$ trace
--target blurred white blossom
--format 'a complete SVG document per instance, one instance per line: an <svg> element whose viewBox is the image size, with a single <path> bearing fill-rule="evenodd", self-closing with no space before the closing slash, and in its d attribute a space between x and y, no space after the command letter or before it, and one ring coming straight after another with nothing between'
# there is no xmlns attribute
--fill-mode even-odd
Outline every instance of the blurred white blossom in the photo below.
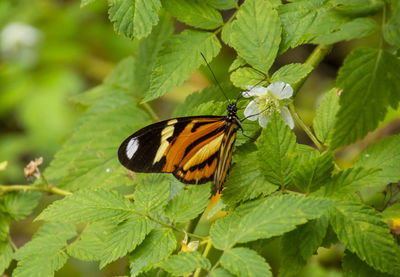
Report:
<svg viewBox="0 0 400 277"><path fill-rule="evenodd" d="M40 31L36 28L26 24L18 22L13 22L5 26L1 32L0 39L0 47L2 58L5 60L10 60L17 61L25 65L30 66L35 64L38 58L38 54L37 47L39 43L42 36Z"/></svg>

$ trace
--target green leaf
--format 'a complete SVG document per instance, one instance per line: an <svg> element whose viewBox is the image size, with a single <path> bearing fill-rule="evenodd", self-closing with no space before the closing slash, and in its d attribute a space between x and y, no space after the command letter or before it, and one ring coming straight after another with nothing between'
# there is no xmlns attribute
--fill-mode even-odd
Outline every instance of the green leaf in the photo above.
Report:
<svg viewBox="0 0 400 277"><path fill-rule="evenodd" d="M238 3L238 0L204 0L208 3L207 4L215 8L216 9L223 10L227 10L235 8Z"/></svg>
<svg viewBox="0 0 400 277"><path fill-rule="evenodd" d="M130 269L130 273L132 276L136 276L142 272L147 271L153 267L154 265L168 257L176 247L176 239L171 229L160 228L158 229L154 229L138 247L129 255L128 260Z"/></svg>
<svg viewBox="0 0 400 277"><path fill-rule="evenodd" d="M105 187L110 188L127 184L132 184L132 180L127 177L127 171L119 162L116 153L119 146L123 140L125 138L149 122L147 114L135 105L135 99L122 91L109 89L104 97L94 103L79 119L71 136L63 145L61 149L56 154L49 167L45 170L44 174L49 182L65 189L74 190L92 187Z"/></svg>
<svg viewBox="0 0 400 277"><path fill-rule="evenodd" d="M346 199L355 201L359 200L359 196L355 194L357 192L367 187L372 186L376 183L377 176L379 176L379 169L367 169L360 167L356 168L351 168L340 172L332 176L330 182L326 184L326 186L321 188L321 190L316 192L318 196L321 192L326 197L337 199Z"/></svg>
<svg viewBox="0 0 400 277"><path fill-rule="evenodd" d="M397 47L400 48L400 2L395 0L391 0L389 1L390 7L390 16L388 21L383 25L384 31L384 37L386 41L392 45Z"/></svg>
<svg viewBox="0 0 400 277"><path fill-rule="evenodd" d="M230 66L228 71L231 72L241 67L246 65L247 63L242 57L238 56L237 56Z"/></svg>
<svg viewBox="0 0 400 277"><path fill-rule="evenodd" d="M11 262L13 253L12 248L10 244L5 242L1 242L3 243L0 243L0 274L3 274L5 270L9 267L10 263Z"/></svg>
<svg viewBox="0 0 400 277"><path fill-rule="evenodd" d="M114 29L118 34L122 34L128 38L133 39L134 37L141 38L145 37L150 34L152 27L158 23L158 12L161 7L161 0L111 0L109 11L109 15L110 21L114 23Z"/></svg>
<svg viewBox="0 0 400 277"><path fill-rule="evenodd" d="M137 186L134 195L135 202L134 203L135 208L147 214L151 214L159 211L165 207L167 203L167 199L169 194L169 184L168 177L164 175L160 174L144 174L140 176L137 182Z"/></svg>
<svg viewBox="0 0 400 277"><path fill-rule="evenodd" d="M239 55L243 58L251 65L262 72L267 73L269 69L274 61L278 51L281 37L281 26L277 11L272 6L268 1L260 0L247 0L240 8L232 27L231 42L232 46L236 49Z"/></svg>
<svg viewBox="0 0 400 277"><path fill-rule="evenodd" d="M18 261L17 268L14 270L13 275L18 277L25 276L53 276L54 272L60 269L66 262L68 257L63 248L67 245L67 241L77 235L76 234L75 225L64 223L57 222L59 223L47 223L40 228L31 241L27 243L16 251L13 257Z"/></svg>
<svg viewBox="0 0 400 277"><path fill-rule="evenodd" d="M368 35L375 31L377 25L372 20L364 18L353 18L362 14L359 10L358 15L354 6L349 9L353 9L353 14L345 14L344 9L340 12L340 6L344 6L349 1L335 0L308 0L306 1L296 1L284 5L280 5L278 9L283 28L282 37L279 53L285 52L289 47L293 48L301 44L310 42L315 43L331 43L358 38ZM369 5L364 2L359 3L365 7ZM373 9L375 13L378 10Z"/></svg>
<svg viewBox="0 0 400 277"><path fill-rule="evenodd" d="M328 151L316 158L306 161L298 166L292 177L293 181L297 187L308 194L316 190L325 185L331 178L331 173L334 167L332 153Z"/></svg>
<svg viewBox="0 0 400 277"><path fill-rule="evenodd" d="M381 170L375 181L383 187L390 183L397 183L400 179L400 135L393 135L382 140L378 143L374 145L368 147L365 151L361 153L356 163L355 167L374 168L382 169Z"/></svg>
<svg viewBox="0 0 400 277"><path fill-rule="evenodd" d="M362 204L342 202L337 202L330 211L330 222L340 241L342 241L350 251L356 253L359 258L374 268L383 272L394 274L400 273L400 250L398 245L394 241L390 233L389 227L383 222L379 213L373 209Z"/></svg>
<svg viewBox="0 0 400 277"><path fill-rule="evenodd" d="M233 21L229 21L231 22L227 22L223 27L221 33L221 38L224 43L230 46L232 46L232 39L233 25Z"/></svg>
<svg viewBox="0 0 400 277"><path fill-rule="evenodd" d="M266 78L266 76L262 73L252 68L248 67L241 67L243 68L238 68L238 69L231 73L230 78L231 82L237 87L247 90L247 86L262 85L267 83Z"/></svg>
<svg viewBox="0 0 400 277"><path fill-rule="evenodd" d="M316 251L322 243L327 231L328 223L328 219L325 215L315 220L310 221L305 224L298 227L294 230L283 235L281 243L281 254L282 258L280 268L279 276L297 276L300 270L305 266L307 261Z"/></svg>
<svg viewBox="0 0 400 277"><path fill-rule="evenodd" d="M202 1L182 0L163 0L163 6L169 13L180 21L189 25L197 28L208 29L215 29L223 24L223 20L221 14L216 10Z"/></svg>
<svg viewBox="0 0 400 277"><path fill-rule="evenodd" d="M293 277L298 276L299 272L304 268L307 263L307 261L300 255L299 250L298 240L296 239L295 234L298 234L295 229L294 231L288 233L284 235L281 241L281 259L279 273L278 277Z"/></svg>
<svg viewBox="0 0 400 277"><path fill-rule="evenodd" d="M335 120L335 117L339 109L339 98L338 91L335 87L325 94L325 95L319 106L316 111L316 115L314 119L313 124L315 134L320 141L324 144L329 146L332 135L333 128Z"/></svg>
<svg viewBox="0 0 400 277"><path fill-rule="evenodd" d="M221 114L219 110L214 112L213 114L222 115L226 114L226 108L227 104L226 100L219 87L215 85L203 89L201 92L195 92L186 97L183 103L179 104L175 110L173 114L174 117L179 117L193 115L193 111L201 104L210 103L210 99L221 104ZM233 87L230 83L220 83L223 90L227 95L228 98L236 98L240 92L237 88ZM206 114L210 114L214 111L211 108ZM222 112L222 108L224 109Z"/></svg>
<svg viewBox="0 0 400 277"><path fill-rule="evenodd" d="M103 256L100 264L100 268L102 268L109 263L116 260L121 257L125 256L129 252L130 252L145 239L146 235L151 231L152 227L152 223L148 218L141 216L135 215L133 214L128 218L124 221L120 223L111 231L109 235L106 239L105 247L103 251Z"/></svg>
<svg viewBox="0 0 400 277"><path fill-rule="evenodd" d="M279 187L267 181L264 175L260 164L257 160L257 152L253 152L248 154L241 156L233 166L224 185L227 188L222 192L223 194L222 199L225 204L232 205L244 201L256 198L260 195L268 195L277 190Z"/></svg>
<svg viewBox="0 0 400 277"><path fill-rule="evenodd" d="M224 251L224 252L221 258L221 265L233 274L237 276L246 277L252 277L263 276L267 277L270 276L272 277L272 273L268 264L256 251L246 248L235 248Z"/></svg>
<svg viewBox="0 0 400 277"><path fill-rule="evenodd" d="M367 134L367 132L374 130L385 115L389 105L396 109L400 96L400 61L394 56L389 53L382 50L366 48L355 49L346 59L341 67L337 81L337 87L342 88L343 91L340 97L340 108L337 114L331 145L333 149L353 142Z"/></svg>
<svg viewBox="0 0 400 277"><path fill-rule="evenodd" d="M363 277L367 276L382 277L392 277L392 275L386 274L373 269L373 268L369 266L358 258L356 255L348 251L346 251L342 261L342 268L343 266L344 275L342 276L351 277Z"/></svg>
<svg viewBox="0 0 400 277"><path fill-rule="evenodd" d="M290 182L295 163L294 162L296 155L296 137L282 119L275 113L271 116L271 120L263 131L258 142L259 149L258 154L259 161L261 164L261 168L267 180L272 183L283 187Z"/></svg>
<svg viewBox="0 0 400 277"><path fill-rule="evenodd" d="M84 261L98 261L102 259L103 252L109 235L111 231L118 223L118 221L104 221L96 222L88 224L85 228L80 234L78 238L68 245L67 250L68 254L71 256Z"/></svg>
<svg viewBox="0 0 400 277"><path fill-rule="evenodd" d="M234 275L233 275L226 270L222 268L216 268L216 269L210 272L209 276L212 277L234 277Z"/></svg>
<svg viewBox="0 0 400 277"><path fill-rule="evenodd" d="M192 272L197 268L202 268L208 270L211 268L211 265L208 259L207 259L197 252L182 252L178 254L170 256L168 259L157 265L174 276L182 276L188 274Z"/></svg>
<svg viewBox="0 0 400 277"><path fill-rule="evenodd" d="M108 86L114 89L119 89L121 88L127 91L131 91L135 90L139 82L140 84L140 79L135 79L134 73L135 69L135 58L132 56L128 56L119 62L115 67L105 79L102 86L106 86L103 90L107 89ZM95 100L99 100L102 98L100 97ZM94 102L90 103L91 106ZM89 92L85 92L86 95ZM104 93L100 96L104 96Z"/></svg>
<svg viewBox="0 0 400 277"><path fill-rule="evenodd" d="M7 214L0 213L0 243L8 240L9 236L10 229L11 219ZM2 209L4 208L0 206L1 210Z"/></svg>
<svg viewBox="0 0 400 277"><path fill-rule="evenodd" d="M360 38L371 35L376 32L378 26L374 20L369 18L357 18L342 25L338 29L326 34L321 34L311 41L312 43L319 44L333 44L342 41L348 41L353 39Z"/></svg>
<svg viewBox="0 0 400 277"><path fill-rule="evenodd" d="M218 249L227 249L231 247L236 243L248 242L262 238L268 238L280 235L286 232L293 230L297 225L304 224L307 220L316 218L322 215L330 205L330 201L321 199L307 198L301 196L286 195L282 196L273 196L241 205L231 214L217 221L212 226L210 232L213 245Z"/></svg>
<svg viewBox="0 0 400 277"><path fill-rule="evenodd" d="M210 193L210 186L208 183L200 186L191 186L186 190L183 191L173 198L168 204L165 210L166 215L175 223L180 222L186 222L195 218L199 214L204 211L209 201Z"/></svg>
<svg viewBox="0 0 400 277"><path fill-rule="evenodd" d="M320 156L320 152L314 148L310 146L302 144L297 144L296 146L297 160L296 167L301 164L309 160L314 159Z"/></svg>
<svg viewBox="0 0 400 277"><path fill-rule="evenodd" d="M338 12L344 15L350 16L351 17L364 16L373 15L380 11L383 7L385 3L381 0L333 0L332 2L336 5L334 9Z"/></svg>
<svg viewBox="0 0 400 277"><path fill-rule="evenodd" d="M39 200L42 195L38 192L15 192L9 193L3 196L3 206L6 212L10 215L12 219L17 220L21 220L25 218L32 213L33 209L37 206Z"/></svg>
<svg viewBox="0 0 400 277"><path fill-rule="evenodd" d="M309 65L305 64L297 63L294 63L283 66L272 75L271 79L271 83L274 82L281 81L292 85L306 77L313 69L313 67Z"/></svg>
<svg viewBox="0 0 400 277"><path fill-rule="evenodd" d="M152 72L156 62L156 59L158 55L166 41L170 38L173 32L173 23L170 17L165 14L160 15L160 20L157 26L153 28L153 30L149 36L139 41L138 50L135 57L134 65L132 69L121 74L131 74L133 73L135 82L135 87L131 88L131 90L137 90L141 96L144 96L144 93L149 89L150 85L151 72Z"/></svg>
<svg viewBox="0 0 400 277"><path fill-rule="evenodd" d="M221 46L214 33L205 32L190 30L186 30L179 34L172 36L172 38L167 41L163 49L158 56L157 61L151 76L151 83L149 91L146 94L144 101L148 101L160 97L175 87L181 85L190 75L190 73L197 69L204 61L200 53L203 54L208 62L219 53Z"/></svg>
<svg viewBox="0 0 400 277"><path fill-rule="evenodd" d="M126 218L134 211L132 203L121 195L114 191L110 191L100 189L96 190L84 190L78 191L71 195L66 196L65 198L54 202L45 209L42 212L35 220L40 220L77 223L80 222L91 222L105 220L122 220Z"/></svg>

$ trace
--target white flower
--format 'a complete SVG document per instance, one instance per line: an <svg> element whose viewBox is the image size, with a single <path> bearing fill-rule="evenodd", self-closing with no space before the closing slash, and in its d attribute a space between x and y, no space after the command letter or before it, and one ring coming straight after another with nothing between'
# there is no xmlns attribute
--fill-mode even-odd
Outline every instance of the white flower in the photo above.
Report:
<svg viewBox="0 0 400 277"><path fill-rule="evenodd" d="M294 122L290 112L287 106L291 102L290 98L293 94L293 90L291 86L283 82L274 82L267 87L255 86L257 87L248 86L249 91L243 92L243 96L247 98L254 96L256 98L249 103L244 111L244 116L252 121L259 120L259 123L262 128L265 128L271 117L274 111L278 112L289 127L292 129L294 128Z"/></svg>

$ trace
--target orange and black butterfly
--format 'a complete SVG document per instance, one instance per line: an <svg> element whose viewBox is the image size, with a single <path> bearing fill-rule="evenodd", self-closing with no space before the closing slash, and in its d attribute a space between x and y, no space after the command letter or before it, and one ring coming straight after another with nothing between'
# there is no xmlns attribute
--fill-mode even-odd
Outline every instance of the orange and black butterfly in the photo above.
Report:
<svg viewBox="0 0 400 277"><path fill-rule="evenodd" d="M171 173L181 182L189 184L202 184L213 180L213 194L222 190L230 165L237 131L241 126L241 121L237 115L237 103L232 103L227 106L227 116L195 116L170 119L144 127L127 138L121 145L118 151L119 162L127 168L136 172Z"/></svg>

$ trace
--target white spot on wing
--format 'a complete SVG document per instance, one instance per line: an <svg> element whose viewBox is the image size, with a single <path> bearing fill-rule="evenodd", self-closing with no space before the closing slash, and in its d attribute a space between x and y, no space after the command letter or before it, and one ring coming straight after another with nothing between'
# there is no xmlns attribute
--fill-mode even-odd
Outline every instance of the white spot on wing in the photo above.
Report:
<svg viewBox="0 0 400 277"><path fill-rule="evenodd" d="M139 146L139 142L138 142L137 138L132 138L128 143L128 145L126 149L126 154L129 159L131 159L137 150Z"/></svg>

